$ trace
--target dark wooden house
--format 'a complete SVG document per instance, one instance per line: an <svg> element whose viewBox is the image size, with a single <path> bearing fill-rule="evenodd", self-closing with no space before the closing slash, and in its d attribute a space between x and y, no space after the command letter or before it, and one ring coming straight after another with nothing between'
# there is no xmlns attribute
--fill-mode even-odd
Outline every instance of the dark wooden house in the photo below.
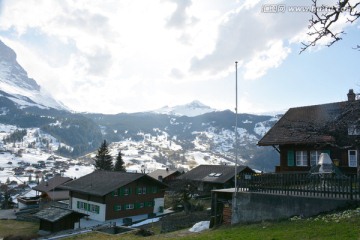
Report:
<svg viewBox="0 0 360 240"><path fill-rule="evenodd" d="M280 163L275 170L277 172L308 172L312 166L317 164L321 153L328 153L334 163L343 173L348 174L356 173L358 164L360 141L360 126L359 122L360 116L360 100L356 100L353 90L350 90L348 94L348 101L317 105L292 108L287 111L284 115L265 135L258 143L259 146L273 146L280 154Z"/></svg>
<svg viewBox="0 0 360 240"><path fill-rule="evenodd" d="M189 180L197 184L200 195L205 195L210 194L212 189L219 189L234 188L235 184L235 165L200 165L195 168L178 177L179 180ZM252 169L246 166L237 166L237 174L244 173L256 173Z"/></svg>
<svg viewBox="0 0 360 240"><path fill-rule="evenodd" d="M39 218L40 222L39 230L44 231L50 233L66 230L78 228L80 227L80 219L87 215L80 213L68 209L53 207L49 207L51 208L47 208L40 211L34 215L35 217Z"/></svg>
<svg viewBox="0 0 360 240"><path fill-rule="evenodd" d="M70 208L75 211L89 215L89 218L94 220L103 221L140 215L145 214L155 214L163 211L164 203L164 193L167 185L147 175L139 173L116 172L110 171L94 171L94 172L62 185L61 188L65 189L70 191Z"/></svg>

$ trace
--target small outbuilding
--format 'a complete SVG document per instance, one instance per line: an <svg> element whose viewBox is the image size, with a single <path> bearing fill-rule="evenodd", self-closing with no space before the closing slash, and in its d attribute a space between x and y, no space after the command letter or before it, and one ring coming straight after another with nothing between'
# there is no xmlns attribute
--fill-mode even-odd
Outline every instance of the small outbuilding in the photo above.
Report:
<svg viewBox="0 0 360 240"><path fill-rule="evenodd" d="M50 207L40 211L34 215L40 220L40 225L39 230L50 233L58 232L63 230L67 230L71 229L80 228L80 219L87 215L82 213L76 212L69 209L54 207Z"/></svg>

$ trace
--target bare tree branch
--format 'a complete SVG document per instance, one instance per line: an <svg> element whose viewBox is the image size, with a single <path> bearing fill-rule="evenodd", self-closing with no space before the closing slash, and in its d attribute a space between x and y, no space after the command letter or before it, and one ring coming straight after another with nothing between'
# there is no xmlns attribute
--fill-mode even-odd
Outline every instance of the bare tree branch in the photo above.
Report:
<svg viewBox="0 0 360 240"><path fill-rule="evenodd" d="M330 42L326 45L329 47L333 45L336 42L342 39L341 37L344 33L344 31L335 32L332 28L336 22L338 22L341 18L346 16L346 12L348 14L347 21L350 24L356 21L360 16L360 9L359 11L360 2L352 3L348 0L339 0L335 6L327 6L323 5L319 6L317 5L318 0L312 0L313 4L313 10L311 20L310 18L308 27L309 31L307 34L311 37L315 37L312 40L306 43L302 43L303 47L301 49L300 54L305 51L309 48L316 45L321 39L328 37L330 38ZM359 45L354 48L356 49L360 49Z"/></svg>

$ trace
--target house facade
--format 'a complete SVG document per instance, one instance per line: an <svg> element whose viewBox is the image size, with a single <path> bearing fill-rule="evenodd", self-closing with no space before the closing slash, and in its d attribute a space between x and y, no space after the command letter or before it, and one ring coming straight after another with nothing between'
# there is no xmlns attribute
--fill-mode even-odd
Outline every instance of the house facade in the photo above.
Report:
<svg viewBox="0 0 360 240"><path fill-rule="evenodd" d="M358 168L360 149L360 130L358 122L360 118L360 101L356 99L353 90L349 90L347 101L325 104L293 108L289 109L284 115L265 135L258 143L259 146L273 146L280 154L280 164L275 168L275 172L308 172L312 166L317 165L321 153L327 153L330 157L335 165L345 174L355 174Z"/></svg>
<svg viewBox="0 0 360 240"><path fill-rule="evenodd" d="M159 213L163 211L164 205L164 193L167 186L164 184L144 174L137 173L98 171L94 172L68 183L64 184L61 188L69 190L70 194L70 202L69 208L75 211L86 214L92 219L100 221L122 218L145 214Z"/></svg>

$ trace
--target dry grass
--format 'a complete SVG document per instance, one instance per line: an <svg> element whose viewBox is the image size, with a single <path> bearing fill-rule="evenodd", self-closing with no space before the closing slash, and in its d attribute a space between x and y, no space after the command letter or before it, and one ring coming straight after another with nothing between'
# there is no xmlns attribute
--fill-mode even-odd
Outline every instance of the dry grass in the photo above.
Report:
<svg viewBox="0 0 360 240"><path fill-rule="evenodd" d="M39 223L32 222L28 222L13 220L0 220L0 238L11 235L16 236L37 236L37 233L39 229Z"/></svg>

